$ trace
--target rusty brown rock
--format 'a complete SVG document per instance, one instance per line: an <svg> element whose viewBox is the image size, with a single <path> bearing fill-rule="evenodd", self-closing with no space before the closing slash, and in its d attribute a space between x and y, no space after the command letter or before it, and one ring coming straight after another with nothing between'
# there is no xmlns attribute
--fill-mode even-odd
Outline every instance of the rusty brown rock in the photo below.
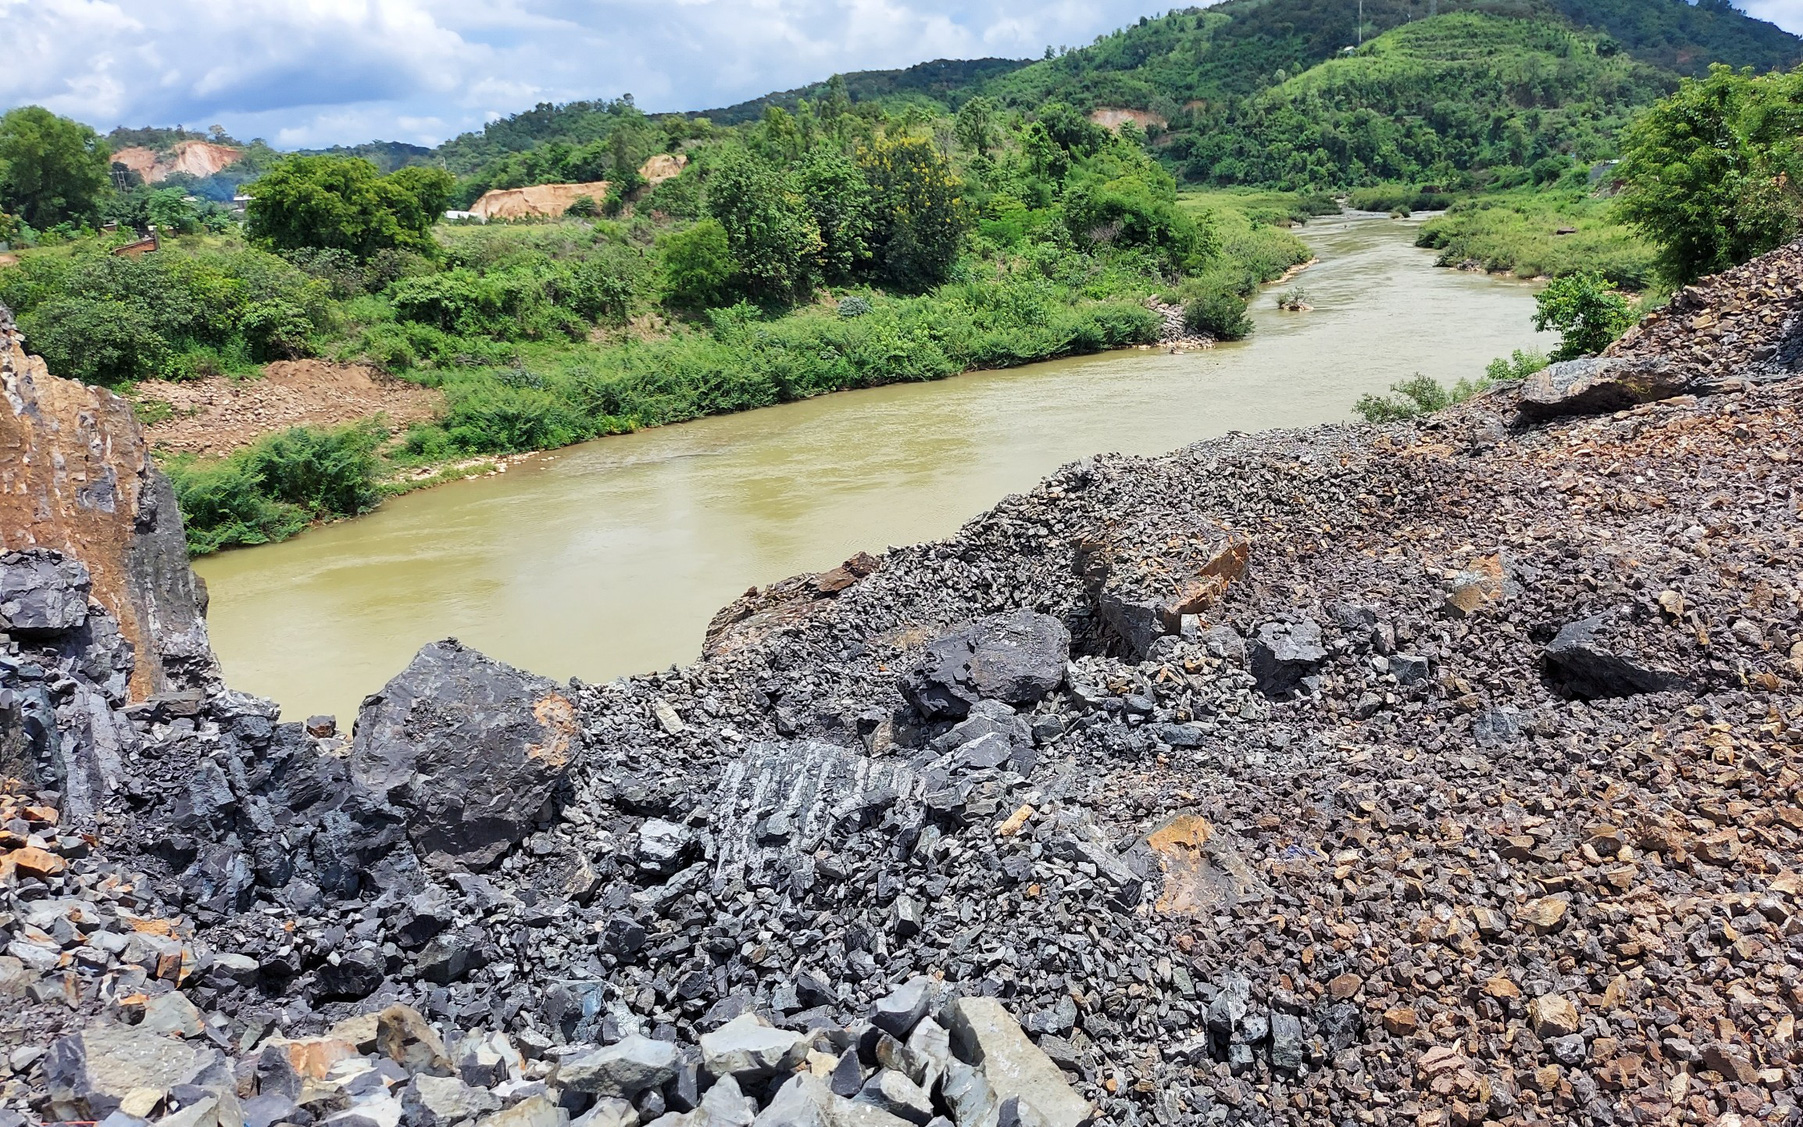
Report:
<svg viewBox="0 0 1803 1127"><path fill-rule="evenodd" d="M131 699L141 700L155 693L197 686L218 677L204 623L205 590L189 568L185 540L172 488L154 464L128 401L106 390L53 376L38 357L29 355L5 308L0 305L0 386L6 402L0 406L0 547L46 547L82 561L92 578L91 596L109 612L136 653L130 679Z"/></svg>

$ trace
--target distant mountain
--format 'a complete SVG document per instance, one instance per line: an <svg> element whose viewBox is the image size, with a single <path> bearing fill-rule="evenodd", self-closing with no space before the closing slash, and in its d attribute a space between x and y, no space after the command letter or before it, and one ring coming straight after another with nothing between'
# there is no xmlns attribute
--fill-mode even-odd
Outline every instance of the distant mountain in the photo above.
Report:
<svg viewBox="0 0 1803 1127"><path fill-rule="evenodd" d="M1025 109L1059 99L1084 110L1107 106L1166 112L1194 101L1245 97L1277 85L1326 60L1412 22L1455 13L1473 13L1573 30L1590 29L1609 40L1602 46L1676 74L1701 74L1711 62L1768 69L1803 63L1803 39L1713 0L1696 7L1682 0L1364 0L1362 30L1353 0L1229 0L1211 7L1179 10L1099 37L1093 44L989 80L976 91Z"/></svg>
<svg viewBox="0 0 1803 1127"><path fill-rule="evenodd" d="M987 58L972 60L934 60L903 69L849 72L839 76L850 102L895 101L919 97L938 104L942 108L955 108L957 102L989 81L1028 66L1032 60ZM705 117L718 124L731 125L762 118L766 106L775 105L792 112L803 98L816 102L829 95L830 80L791 90L774 93L727 107L690 112L690 117Z"/></svg>
<svg viewBox="0 0 1803 1127"><path fill-rule="evenodd" d="M303 155L323 155L360 157L373 163L385 174L410 165L434 164L438 162L437 150L423 146L395 141L372 141L352 146L333 146L325 149L303 150Z"/></svg>

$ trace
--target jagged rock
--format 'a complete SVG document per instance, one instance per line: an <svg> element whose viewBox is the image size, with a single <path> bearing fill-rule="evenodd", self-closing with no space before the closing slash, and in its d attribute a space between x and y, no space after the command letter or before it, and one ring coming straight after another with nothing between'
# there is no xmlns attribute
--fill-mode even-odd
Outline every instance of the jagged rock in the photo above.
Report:
<svg viewBox="0 0 1803 1127"><path fill-rule="evenodd" d="M57 552L42 548L0 554L0 630L28 637L65 633L86 623L91 580L84 565Z"/></svg>
<svg viewBox="0 0 1803 1127"><path fill-rule="evenodd" d="M388 1007L377 1014L376 1041L381 1053L415 1074L448 1075L454 1070L442 1040L420 1013L408 1006L396 1004Z"/></svg>
<svg viewBox="0 0 1803 1127"><path fill-rule="evenodd" d="M1158 638L1179 634L1185 616L1197 615L1217 604L1229 586L1243 578L1250 553L1249 541L1242 535L1219 528L1204 532L1159 538L1152 553L1141 553L1108 538L1083 544L1077 555L1077 568L1090 588L1098 612L1135 658L1145 658Z"/></svg>
<svg viewBox="0 0 1803 1127"><path fill-rule="evenodd" d="M1667 691L1683 687L1686 680L1677 673L1650 667L1624 652L1614 644L1619 617L1615 612L1604 613L1564 625L1546 649L1544 657L1548 675L1566 695L1583 700L1590 700Z"/></svg>
<svg viewBox="0 0 1803 1127"><path fill-rule="evenodd" d="M1257 629L1248 647L1250 668L1261 692L1272 697L1287 695L1297 690L1307 676L1314 672L1327 657L1320 625L1305 618L1300 620L1265 623Z"/></svg>
<svg viewBox="0 0 1803 1127"><path fill-rule="evenodd" d="M958 1052L967 1060L980 1066L983 1077L998 1102L1013 1097L1032 1108L1048 1127L1079 1127L1093 1112L1089 1104L1073 1090L1058 1067L1026 1035L1004 1005L995 998L967 998L958 999L950 1008L950 1033Z"/></svg>
<svg viewBox="0 0 1803 1127"><path fill-rule="evenodd" d="M480 1087L474 1087L457 1077L435 1077L428 1074L412 1077L409 1090L401 1096L403 1109L416 1106L421 1113L420 1121L423 1127L444 1127L501 1109L501 1100L490 1091Z"/></svg>
<svg viewBox="0 0 1803 1127"><path fill-rule="evenodd" d="M129 1027L100 1025L53 1041L42 1063L45 1089L59 1119L101 1120L114 1112L128 1095L139 1090L167 1091L184 1085L219 1086L223 1091L236 1089L231 1073L217 1049Z"/></svg>
<svg viewBox="0 0 1803 1127"><path fill-rule="evenodd" d="M933 1105L928 1093L904 1074L885 1067L873 1075L854 1099L853 1103L871 1106L914 1124L924 1125L933 1117Z"/></svg>
<svg viewBox="0 0 1803 1127"><path fill-rule="evenodd" d="M975 621L929 643L921 664L903 685L904 691L922 712L931 717L962 718L979 700L992 700L1014 705L1032 704L1062 684L1070 647L1070 632L1057 619L1027 609Z"/></svg>
<svg viewBox="0 0 1803 1127"><path fill-rule="evenodd" d="M699 1042L705 1070L716 1078L732 1076L743 1085L790 1070L806 1056L810 1039L804 1034L775 1028L754 1014L744 1014L716 1030L702 1035Z"/></svg>
<svg viewBox="0 0 1803 1127"><path fill-rule="evenodd" d="M725 766L710 802L711 820L705 834L715 873L741 875L756 883L784 883L804 855L811 854L834 826L875 821L893 807L919 804L924 779L906 765L895 761L877 762L829 744L807 740L782 743L759 743ZM711 867L698 862L700 877Z"/></svg>
<svg viewBox="0 0 1803 1127"><path fill-rule="evenodd" d="M552 682L520 672L447 640L424 646L407 669L365 702L356 725L351 761L358 780L382 793L406 812L408 835L424 858L443 866L488 867L532 831L581 745L582 737L570 700Z"/></svg>
<svg viewBox="0 0 1803 1127"><path fill-rule="evenodd" d="M871 1023L879 1029L903 1041L926 1014L932 1002L932 981L924 976L917 976L897 987L875 1003L870 1016Z"/></svg>
<svg viewBox="0 0 1803 1127"><path fill-rule="evenodd" d="M1541 422L1562 416L1606 413L1677 395L1685 389L1687 381L1681 372L1665 362L1607 358L1588 358L1558 362L1529 377L1521 389L1519 410L1524 421Z"/></svg>
<svg viewBox="0 0 1803 1127"><path fill-rule="evenodd" d="M561 1085L570 1090L598 1096L633 1098L648 1090L661 1087L676 1075L677 1061L675 1045L634 1034L613 1045L564 1058L558 1067L557 1078Z"/></svg>
<svg viewBox="0 0 1803 1127"><path fill-rule="evenodd" d="M899 1119L878 1107L868 1104L858 1104L837 1096L818 1078L803 1071L785 1082L770 1103L754 1120L754 1127L905 1127L908 1121Z"/></svg>

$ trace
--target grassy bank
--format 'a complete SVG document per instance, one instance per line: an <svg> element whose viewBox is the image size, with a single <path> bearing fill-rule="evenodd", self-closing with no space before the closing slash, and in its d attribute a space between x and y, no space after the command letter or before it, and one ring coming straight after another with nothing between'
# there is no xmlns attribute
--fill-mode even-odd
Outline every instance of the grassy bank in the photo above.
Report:
<svg viewBox="0 0 1803 1127"><path fill-rule="evenodd" d="M1654 284L1655 248L1616 219L1612 200L1594 194L1585 183L1519 189L1454 202L1445 214L1425 222L1417 240L1420 246L1440 251L1439 263L1444 266L1466 266L1528 278L1598 273L1622 291L1642 292Z"/></svg>

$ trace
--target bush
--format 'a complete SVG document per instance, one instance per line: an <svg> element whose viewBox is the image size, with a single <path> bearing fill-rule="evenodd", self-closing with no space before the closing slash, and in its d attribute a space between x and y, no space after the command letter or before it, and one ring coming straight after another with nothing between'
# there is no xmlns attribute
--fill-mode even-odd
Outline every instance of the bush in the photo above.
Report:
<svg viewBox="0 0 1803 1127"><path fill-rule="evenodd" d="M1487 366L1483 384L1487 386L1498 382L1523 380L1547 367L1551 361L1547 355L1536 350L1523 351L1518 349L1508 358L1496 358Z"/></svg>
<svg viewBox="0 0 1803 1127"><path fill-rule="evenodd" d="M594 218L600 214L600 208L594 199L587 195L582 195L575 198L566 210L564 215L580 218Z"/></svg>
<svg viewBox="0 0 1803 1127"><path fill-rule="evenodd" d="M1561 361L1600 353L1633 323L1633 311L1627 300L1611 290L1600 274L1584 273L1556 279L1536 296L1537 311L1532 320L1537 331L1552 329L1561 332L1561 342L1550 359Z"/></svg>
<svg viewBox="0 0 1803 1127"><path fill-rule="evenodd" d="M156 319L143 305L73 296L54 299L31 310L19 319L30 347L42 357L53 374L85 382L115 385L162 374L173 350L159 333Z"/></svg>
<svg viewBox="0 0 1803 1127"><path fill-rule="evenodd" d="M729 301L738 268L731 252L725 228L716 220L706 219L663 237L659 244L663 258L663 283L666 299L676 306L698 309L711 308Z"/></svg>
<svg viewBox="0 0 1803 1127"><path fill-rule="evenodd" d="M1205 334L1221 341L1235 341L1243 339L1252 332L1253 324L1247 315L1248 301L1234 290L1217 284L1208 286L1185 302L1183 317L1185 328L1192 333Z"/></svg>
<svg viewBox="0 0 1803 1127"><path fill-rule="evenodd" d="M190 553L200 556L227 547L274 542L293 535L315 520L361 513L373 508L380 496L378 479L381 463L377 450L386 433L376 421L334 430L296 428L268 436L227 458L214 460L178 459L166 465L183 516Z"/></svg>

